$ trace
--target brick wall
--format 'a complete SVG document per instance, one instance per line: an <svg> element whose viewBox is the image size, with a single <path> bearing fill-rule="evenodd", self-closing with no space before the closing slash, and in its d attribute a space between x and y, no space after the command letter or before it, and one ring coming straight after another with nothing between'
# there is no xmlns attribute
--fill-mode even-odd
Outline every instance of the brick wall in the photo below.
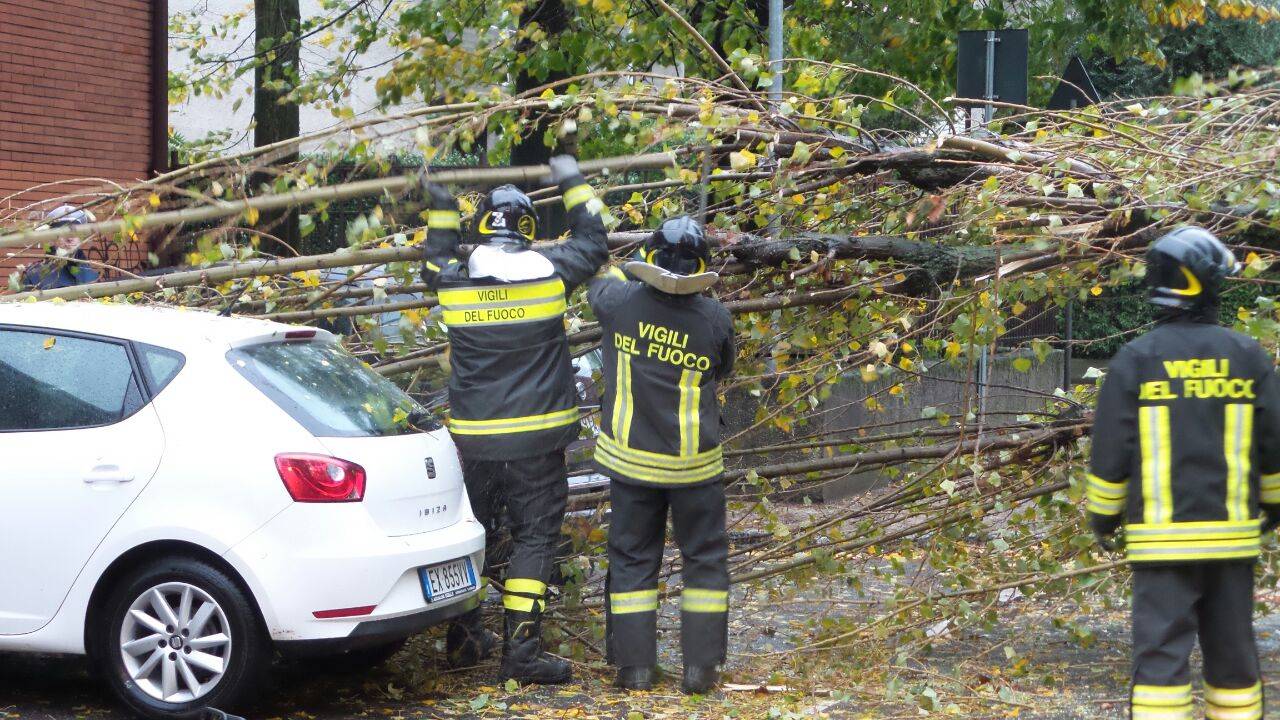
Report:
<svg viewBox="0 0 1280 720"><path fill-rule="evenodd" d="M27 218L42 209L51 209L54 199L74 193L96 194L108 186L102 180L129 184L152 175L152 0L0 0L0 225ZM132 269L145 260L145 247L107 248L100 243L91 253L93 259ZM15 265L29 260L9 249L0 249L0 292Z"/></svg>

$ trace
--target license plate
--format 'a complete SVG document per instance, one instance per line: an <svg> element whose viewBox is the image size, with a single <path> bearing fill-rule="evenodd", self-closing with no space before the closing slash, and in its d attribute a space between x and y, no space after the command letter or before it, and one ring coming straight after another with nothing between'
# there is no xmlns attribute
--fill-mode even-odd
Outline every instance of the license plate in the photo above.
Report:
<svg viewBox="0 0 1280 720"><path fill-rule="evenodd" d="M466 557L418 569L425 599L429 603L440 601L473 591L477 586L476 576L470 557Z"/></svg>

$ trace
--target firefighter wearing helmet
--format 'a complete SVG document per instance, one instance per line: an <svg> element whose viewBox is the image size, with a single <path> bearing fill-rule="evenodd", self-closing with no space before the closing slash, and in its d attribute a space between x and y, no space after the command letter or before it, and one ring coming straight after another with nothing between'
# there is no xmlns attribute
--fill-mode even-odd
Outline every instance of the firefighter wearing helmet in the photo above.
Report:
<svg viewBox="0 0 1280 720"><path fill-rule="evenodd" d="M610 661L618 667L617 684L626 689L650 689L655 681L658 582L668 510L683 559L681 604L682 612L683 691L703 694L716 686L719 666L726 658L729 577L717 382L731 374L735 353L731 317L719 302L703 293L718 277L706 271L710 253L700 224L686 216L666 220L645 244L636 261L592 279L587 296L602 328L604 390L595 460L611 481L611 520L608 544L607 644Z"/></svg>
<svg viewBox="0 0 1280 720"><path fill-rule="evenodd" d="M427 184L430 206L423 279L438 295L451 346L450 429L462 461L465 482L474 512L492 536L503 523L511 531L511 552L503 590L506 629L501 675L521 682L563 683L572 677L569 662L543 652L540 628L567 501L565 449L578 435L578 403L564 322L567 295L593 275L608 258L605 229L599 214L601 207L571 156L563 155L551 159L551 180L560 186L571 234L567 241L544 248L531 248L537 229L533 205L525 194L509 184L490 191L474 214L472 239L477 245L467 260L457 256L461 225L457 201L442 186ZM456 667L473 665L489 654L495 643L476 608L452 624L447 637L449 662Z"/></svg>
<svg viewBox="0 0 1280 720"><path fill-rule="evenodd" d="M1133 567L1133 665L1131 705L1134 720L1192 718L1192 688L1188 658L1198 636L1204 658L1206 717L1257 720L1263 716L1263 696L1252 624L1254 565L1259 554L1260 536L1280 523L1280 391L1272 359L1254 339L1218 325L1218 296L1224 282L1239 267L1231 252L1210 231L1184 226L1158 239L1148 250L1146 279L1161 316L1155 329L1123 346L1111 363L1098 399L1087 488L1088 522L1104 547L1111 549L1110 537L1123 526L1125 551Z"/></svg>

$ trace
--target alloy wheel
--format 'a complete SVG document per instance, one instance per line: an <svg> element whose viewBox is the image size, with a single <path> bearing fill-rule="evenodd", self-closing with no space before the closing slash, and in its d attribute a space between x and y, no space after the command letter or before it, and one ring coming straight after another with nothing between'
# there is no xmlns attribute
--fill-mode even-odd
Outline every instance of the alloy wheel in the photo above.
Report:
<svg viewBox="0 0 1280 720"><path fill-rule="evenodd" d="M197 700L213 691L226 672L232 649L231 629L223 609L208 593L188 583L168 582L151 588L134 599L123 619L120 634L120 651L125 671L141 691L153 699L169 703L185 703Z"/></svg>

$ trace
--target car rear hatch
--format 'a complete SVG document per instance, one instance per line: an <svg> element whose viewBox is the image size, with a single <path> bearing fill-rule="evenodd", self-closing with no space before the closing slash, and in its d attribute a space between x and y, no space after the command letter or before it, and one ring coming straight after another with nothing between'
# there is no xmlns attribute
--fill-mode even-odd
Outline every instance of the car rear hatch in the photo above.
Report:
<svg viewBox="0 0 1280 720"><path fill-rule="evenodd" d="M460 467L453 444L445 430L384 437L354 438L327 437L319 439L332 455L355 463L365 468L367 481L363 504L378 525L390 536L404 536L443 528L458 522L463 498Z"/></svg>
<svg viewBox="0 0 1280 720"><path fill-rule="evenodd" d="M276 335L239 343L226 354L229 362L259 390L314 435L331 456L359 465L365 470L365 490L361 504L387 536L404 536L445 528L459 521L465 496L457 453L447 432L424 409L397 386L339 347L330 334L301 331L283 337Z"/></svg>

